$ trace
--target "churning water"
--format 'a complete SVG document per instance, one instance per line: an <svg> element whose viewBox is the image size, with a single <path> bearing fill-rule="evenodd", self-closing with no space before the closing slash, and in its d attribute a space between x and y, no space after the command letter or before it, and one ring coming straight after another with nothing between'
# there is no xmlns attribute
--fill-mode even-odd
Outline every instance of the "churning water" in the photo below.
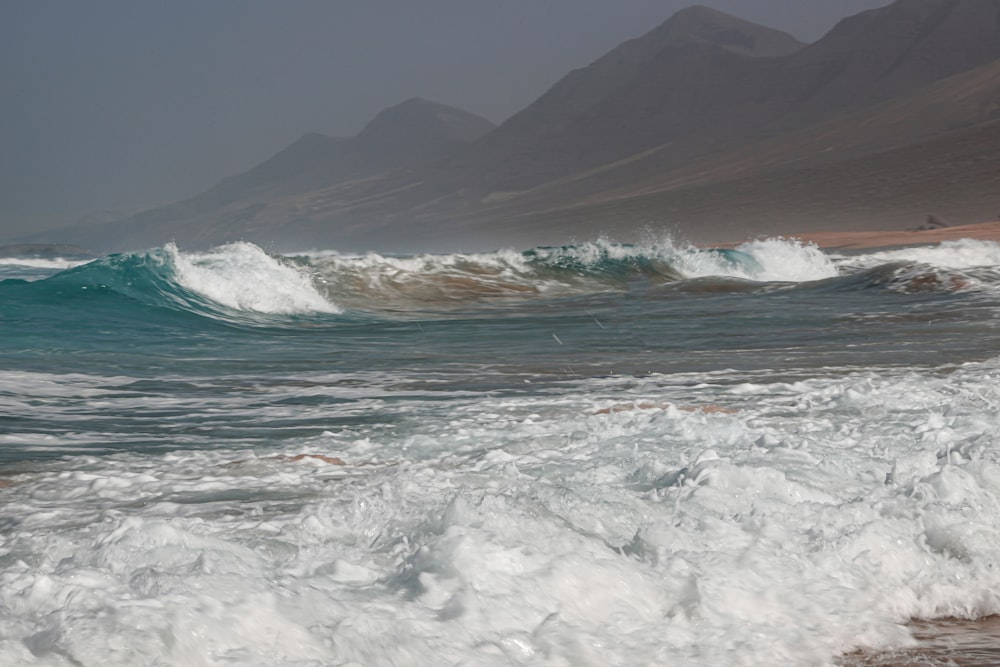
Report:
<svg viewBox="0 0 1000 667"><path fill-rule="evenodd" d="M479 254L396 257L319 252L295 257L273 256L247 243L199 253L167 248L82 262L0 260L0 599L0 665L180 665L825 665L858 646L906 646L908 618L1000 614L1000 245L973 241L846 256L774 238L723 251L604 243Z"/></svg>

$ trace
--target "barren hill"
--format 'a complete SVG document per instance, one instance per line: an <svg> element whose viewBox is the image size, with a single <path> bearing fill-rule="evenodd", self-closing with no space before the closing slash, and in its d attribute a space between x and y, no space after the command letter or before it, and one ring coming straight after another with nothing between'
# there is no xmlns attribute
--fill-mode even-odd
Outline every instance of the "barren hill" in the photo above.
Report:
<svg viewBox="0 0 1000 667"><path fill-rule="evenodd" d="M687 237L713 239L748 233L776 233L836 224L875 229L914 222L931 213L966 223L1000 212L1000 139L1000 0L898 0L893 4L845 19L818 42L804 46L786 34L703 7L685 9L645 35L625 43L589 65L568 74L539 99L495 129L476 116L416 99L379 114L358 136L343 140L309 134L265 163L190 200L123 220L113 227L115 240L149 245L173 238L196 245L244 238L283 247L320 246L406 248L551 242L603 232L626 238L647 224L664 225Z"/></svg>
<svg viewBox="0 0 1000 667"><path fill-rule="evenodd" d="M702 7L694 7L681 11L641 38L626 42L588 66L570 73L531 105L510 119L476 145L461 167L483 174L488 186L497 190L520 190L575 171L622 158L695 130L702 135L736 112L739 82L760 68L760 59L792 54L803 46L790 35Z"/></svg>
<svg viewBox="0 0 1000 667"><path fill-rule="evenodd" d="M94 234L122 247L154 245L173 239L195 245L210 245L236 239L254 239L263 242L279 237L282 227L308 218L317 208L310 202L318 191L344 184L361 183L382 173L428 163L463 144L480 138L495 127L493 123L475 114L420 98L413 98L377 114L360 133L350 138L337 138L315 133L308 133L264 162L241 174L228 178L201 194L186 200L140 213L119 221L86 230L65 230L58 238L85 240Z"/></svg>

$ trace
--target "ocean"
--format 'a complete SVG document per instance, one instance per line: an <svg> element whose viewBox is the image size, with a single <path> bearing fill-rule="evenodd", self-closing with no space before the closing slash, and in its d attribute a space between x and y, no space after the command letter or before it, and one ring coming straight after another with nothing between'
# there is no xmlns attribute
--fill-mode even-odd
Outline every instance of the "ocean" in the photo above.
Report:
<svg viewBox="0 0 1000 667"><path fill-rule="evenodd" d="M401 256L320 251L278 256L245 242L196 253L173 246L87 260L0 259L0 666L382 666L832 665L857 647L896 648L913 644L907 620L1000 614L1000 244L972 240L876 251L832 252L786 239L761 239L732 249L698 250L664 239L631 246L606 242L484 253Z"/></svg>

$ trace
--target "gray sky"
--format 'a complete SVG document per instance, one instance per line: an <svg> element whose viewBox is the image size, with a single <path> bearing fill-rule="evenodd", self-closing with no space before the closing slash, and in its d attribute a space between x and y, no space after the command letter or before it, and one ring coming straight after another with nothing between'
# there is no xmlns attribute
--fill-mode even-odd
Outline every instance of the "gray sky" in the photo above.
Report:
<svg viewBox="0 0 1000 667"><path fill-rule="evenodd" d="M192 195L266 158L309 130L349 137L378 111L415 95L453 105L500 122L535 99L571 69L584 66L623 41L644 33L693 1L675 0L190 0L2 0L0 12L0 239L33 230L41 219L99 209L153 205ZM789 32L806 41L815 41L844 16L887 4L889 0L706 0L705 5Z"/></svg>

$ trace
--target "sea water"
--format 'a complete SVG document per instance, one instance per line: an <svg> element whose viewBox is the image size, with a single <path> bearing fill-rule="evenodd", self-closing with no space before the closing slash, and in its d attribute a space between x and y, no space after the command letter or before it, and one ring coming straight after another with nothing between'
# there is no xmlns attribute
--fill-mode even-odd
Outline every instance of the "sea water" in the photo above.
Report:
<svg viewBox="0 0 1000 667"><path fill-rule="evenodd" d="M829 665L857 647L902 647L911 642L908 619L1000 614L1000 245L975 241L857 254L826 253L795 241L770 238L729 250L700 251L667 241L632 246L601 242L522 251L401 257L318 252L279 256L243 242L200 253L169 247L84 261L0 259L0 641L0 665L90 666L329 665Z"/></svg>

